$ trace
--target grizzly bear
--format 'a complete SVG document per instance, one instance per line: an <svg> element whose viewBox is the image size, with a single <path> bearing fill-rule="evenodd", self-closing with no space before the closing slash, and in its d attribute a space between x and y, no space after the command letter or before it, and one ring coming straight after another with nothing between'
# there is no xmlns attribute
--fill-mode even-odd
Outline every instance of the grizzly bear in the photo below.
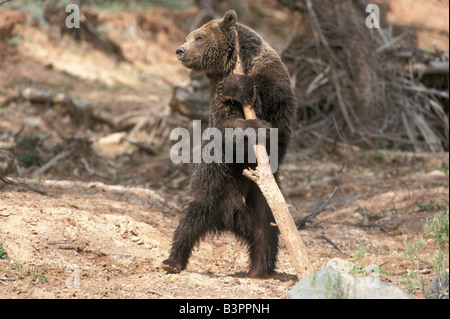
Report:
<svg viewBox="0 0 450 319"><path fill-rule="evenodd" d="M282 162L290 139L295 111L295 102L288 72L277 53L254 31L248 27L237 22L236 11L229 10L222 19L213 20L188 35L185 43L175 53L184 66L195 71L204 72L209 80L210 98L210 111L209 126L219 129L222 133L226 128L278 128L278 163ZM242 174L244 169L257 167L255 163L206 163L202 161L195 168L183 202L181 219L173 237L173 242L169 257L162 264L163 269L172 273L178 273L186 268L192 249L206 234L230 231L248 247L250 266L248 276L255 278L266 278L274 275L277 261L279 232L270 209L258 186ZM245 119L242 104L254 104L257 119ZM238 54L243 65L244 75L233 74ZM278 171L273 175L279 184ZM253 95L255 86L257 97Z"/></svg>

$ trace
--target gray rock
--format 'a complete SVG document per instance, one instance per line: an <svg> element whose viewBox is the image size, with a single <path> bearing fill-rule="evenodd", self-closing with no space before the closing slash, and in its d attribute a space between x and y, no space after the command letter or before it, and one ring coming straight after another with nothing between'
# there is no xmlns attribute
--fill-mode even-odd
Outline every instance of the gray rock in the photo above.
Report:
<svg viewBox="0 0 450 319"><path fill-rule="evenodd" d="M449 299L449 283L447 277L439 274L438 276L434 277L428 289L427 294L427 298L430 299ZM448 273L447 275L448 278Z"/></svg>
<svg viewBox="0 0 450 319"><path fill-rule="evenodd" d="M364 269L371 274L366 277L362 277L355 274L356 265L341 259L336 258L330 260L321 270L301 280L288 292L288 299L413 299L414 297L392 284L381 281L377 273L378 267L368 268Z"/></svg>

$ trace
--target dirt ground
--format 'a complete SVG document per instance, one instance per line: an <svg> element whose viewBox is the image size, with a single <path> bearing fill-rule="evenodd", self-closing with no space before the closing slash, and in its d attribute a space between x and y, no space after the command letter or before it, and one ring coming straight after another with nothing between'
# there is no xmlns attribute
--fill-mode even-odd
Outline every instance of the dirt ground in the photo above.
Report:
<svg viewBox="0 0 450 319"><path fill-rule="evenodd" d="M194 250L187 269L180 274L166 274L159 265L168 255L172 235L180 216L180 199L186 187L192 167L186 164L176 165L171 163L167 149L158 149L157 155L150 155L126 139L130 132L118 131L101 122L79 122L59 106L31 103L17 98L19 88L28 86L56 92L65 92L115 116L134 111L145 111L148 116L158 118L170 112L171 86L185 80L189 74L178 62L174 53L186 31L159 27L148 36L135 36L132 23L134 16L130 13L102 13L101 20L110 37L120 42L126 58L134 63L117 62L114 58L66 36L57 42L50 41L42 29L25 24L16 25L12 37L0 45L0 148L7 149L8 142L21 136L34 136L39 142L27 150L43 162L28 167L12 164L13 174L7 176L45 191L48 195L41 195L24 187L0 184L0 242L8 258L0 261L0 298L284 298L297 280L283 241L280 247L277 278L265 280L246 279L248 263L245 247L231 235L210 236ZM318 209L338 184L338 188L326 210L300 230L314 270L319 270L330 258L339 257L363 266L382 265L381 279L395 284L420 299L436 273L429 256L436 248L429 237L424 239L424 248L412 259L405 257L406 244L423 237L423 226L426 220L445 210L444 206L449 197L449 154L424 154L330 146L318 151L299 149L293 145L281 170L284 193L294 218L303 217ZM91 142L92 155L85 155L72 150L58 161L49 162L59 154L57 146L74 136ZM170 23L176 16L156 8L139 14ZM136 127L133 137L145 139L155 131L146 124ZM406 276L417 268L423 284L410 287ZM183 14L188 22L196 13L188 8ZM55 152L52 158L38 152L38 148ZM342 173L337 174L345 158L347 163Z"/></svg>

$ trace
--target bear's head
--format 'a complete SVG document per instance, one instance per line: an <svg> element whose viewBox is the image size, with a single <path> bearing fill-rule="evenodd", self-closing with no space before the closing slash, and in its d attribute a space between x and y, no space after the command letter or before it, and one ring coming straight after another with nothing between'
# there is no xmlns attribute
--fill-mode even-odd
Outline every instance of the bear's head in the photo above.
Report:
<svg viewBox="0 0 450 319"><path fill-rule="evenodd" d="M222 19L213 20L192 32L187 36L186 41L181 47L176 50L177 57L186 67L195 71L209 73L225 73L231 70L235 62L236 52L235 53L237 15L235 11L231 10L226 13Z"/></svg>

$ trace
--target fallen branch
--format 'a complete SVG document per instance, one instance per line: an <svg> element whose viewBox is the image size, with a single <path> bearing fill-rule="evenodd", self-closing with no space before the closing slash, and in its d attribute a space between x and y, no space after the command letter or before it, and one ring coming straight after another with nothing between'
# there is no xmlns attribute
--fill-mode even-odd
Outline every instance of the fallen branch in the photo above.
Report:
<svg viewBox="0 0 450 319"><path fill-rule="evenodd" d="M11 0L2 0L1 2L0 0L0 5L2 5L8 2L13 1Z"/></svg>
<svg viewBox="0 0 450 319"><path fill-rule="evenodd" d="M19 186L24 187L37 193L42 194L40 195L50 196L49 194L25 183L13 181L1 175L0 176L0 181L7 185ZM9 162L15 161L14 160L14 155L9 152L5 150L0 150L0 159L3 159Z"/></svg>
<svg viewBox="0 0 450 319"><path fill-rule="evenodd" d="M389 42L385 43L376 49L376 52L379 53L385 50L390 48L395 44L396 44L402 40L405 36L409 35L409 32L403 32L403 33L396 37L390 40Z"/></svg>
<svg viewBox="0 0 450 319"><path fill-rule="evenodd" d="M432 88L426 88L415 86L411 86L403 85L402 88L409 91L413 91L421 93L432 94L447 99L449 99L449 95L448 91L440 90Z"/></svg>
<svg viewBox="0 0 450 319"><path fill-rule="evenodd" d="M71 154L73 150L67 150L60 153L56 156L54 157L50 160L44 165L38 169L34 171L31 175L32 178L38 177L42 175L47 171L53 167L59 161L65 158Z"/></svg>
<svg viewBox="0 0 450 319"><path fill-rule="evenodd" d="M444 74L448 75L449 73L449 61L431 61L426 64L424 63L416 63L412 65L411 70L414 74ZM405 71L409 72L409 65L405 67Z"/></svg>
<svg viewBox="0 0 450 319"><path fill-rule="evenodd" d="M20 89L20 96L29 101L44 102L49 102L57 104L68 104L72 100L68 94L59 92L54 92L36 89L28 87Z"/></svg>
<svg viewBox="0 0 450 319"><path fill-rule="evenodd" d="M347 160L346 156L347 150L346 142L340 133L338 128L337 125L335 118L333 117L334 124L337 131L337 134L344 144L344 148L345 158L340 169L337 173L336 180L336 185L326 201L320 210L305 217L296 222L297 228L299 229L307 223L305 222L309 222L325 210L331 202L332 198L338 189L339 187L339 180L340 176L346 165Z"/></svg>
<svg viewBox="0 0 450 319"><path fill-rule="evenodd" d="M42 195L49 196L50 196L49 194L44 191L38 189L32 186L25 183L12 181L5 177L1 175L0 176L0 181L1 181L5 184L9 185L18 186L24 187L37 193Z"/></svg>
<svg viewBox="0 0 450 319"><path fill-rule="evenodd" d="M120 131L128 129L136 125L143 119L148 119L149 112L144 110L130 111L119 116L115 116L108 112L90 106L87 102L74 98L67 94L62 92L55 92L37 89L29 87L25 87L19 91L19 95L24 99L31 102L48 103L58 104L67 106L68 108L72 108L72 113L81 114L85 117L89 117L94 120L104 122L114 129Z"/></svg>
<svg viewBox="0 0 450 319"><path fill-rule="evenodd" d="M297 222L296 223L296 227L299 229L305 225L306 223L311 221L321 213L327 208L332 198L338 189L338 186L340 185L336 185L334 189L330 195L329 196L327 200L323 205L321 209L301 219Z"/></svg>
<svg viewBox="0 0 450 319"><path fill-rule="evenodd" d="M319 238L323 239L331 245L337 250L340 252L342 252L341 250L334 242L324 235L321 235Z"/></svg>
<svg viewBox="0 0 450 319"><path fill-rule="evenodd" d="M255 170L249 169L244 170L243 174L258 185L266 200L272 212L278 227L287 247L292 263L296 270L296 274L299 279L305 274L310 274L312 270L308 256L306 247L301 238L291 214L288 209L287 205L272 173L268 156L267 151L264 145L255 144L253 147L255 152L258 165ZM253 105L243 105L244 114L246 119L257 119L255 110ZM242 63L238 55L236 66L232 73L243 75L244 73ZM254 89L254 99L256 96L256 86Z"/></svg>
<svg viewBox="0 0 450 319"><path fill-rule="evenodd" d="M389 232L386 228L381 225L373 224L364 223L360 224L352 224L354 225L348 224L349 225L354 227L371 228L378 228L383 232L387 233Z"/></svg>
<svg viewBox="0 0 450 319"><path fill-rule="evenodd" d="M126 139L127 142L137 147L145 152L150 155L153 156L158 154L158 149L152 145L151 144L133 140L131 139Z"/></svg>

